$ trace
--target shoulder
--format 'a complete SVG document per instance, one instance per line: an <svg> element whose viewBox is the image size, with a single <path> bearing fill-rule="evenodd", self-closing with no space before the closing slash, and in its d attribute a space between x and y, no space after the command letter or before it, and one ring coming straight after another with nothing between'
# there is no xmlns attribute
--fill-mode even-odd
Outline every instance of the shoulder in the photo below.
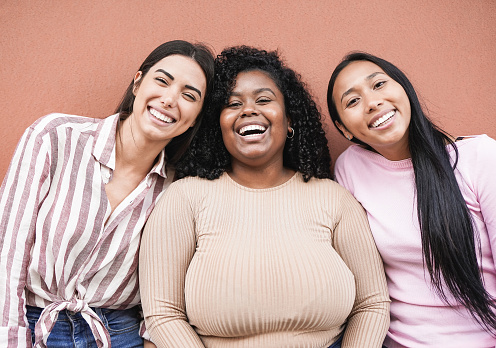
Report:
<svg viewBox="0 0 496 348"><path fill-rule="evenodd" d="M356 214L363 215L363 208L349 190L336 182L329 179L320 179L312 178L311 180L303 184L310 188L306 199L310 199L309 205L318 204L319 208L327 212L328 216L332 218L336 222L341 220L344 216L348 216Z"/></svg>
<svg viewBox="0 0 496 348"><path fill-rule="evenodd" d="M480 151L484 151L485 149L492 150L496 148L496 140L490 137L485 134L470 136L462 140L455 143L460 151L472 149L476 149Z"/></svg>
<svg viewBox="0 0 496 348"><path fill-rule="evenodd" d="M319 190L334 191L339 192L342 190L347 191L343 189L343 187L333 180L332 179L322 178L318 178L312 177L308 182L304 182L302 177L301 180L297 181L298 185L300 185L305 186L314 190Z"/></svg>
<svg viewBox="0 0 496 348"><path fill-rule="evenodd" d="M358 145L351 145L338 157L335 163L334 172L337 182L338 182L348 188L347 183L355 173L363 172L365 166L369 159L367 158L371 155L376 155L371 152L365 149Z"/></svg>
<svg viewBox="0 0 496 348"><path fill-rule="evenodd" d="M307 183L301 181L300 185L306 188L304 192L308 192L310 197L312 197L315 199L321 199L329 202L332 206L336 202L342 202L347 201L350 199L354 200L354 199L350 192L344 187L338 183L330 179L325 179L311 178ZM301 189L297 191L303 192L302 191Z"/></svg>
<svg viewBox="0 0 496 348"><path fill-rule="evenodd" d="M174 207L173 210L180 206L184 208L188 207L194 210L207 200L225 194L225 190L221 190L217 187L219 179L212 180L196 177L186 177L175 181L169 185L160 199L157 204L157 208L162 209L165 207Z"/></svg>
<svg viewBox="0 0 496 348"><path fill-rule="evenodd" d="M210 180L202 178L195 176L189 176L191 177L186 177L179 179L175 181L171 184L171 187L184 188L191 187L195 187L203 183L213 182L215 180Z"/></svg>
<svg viewBox="0 0 496 348"><path fill-rule="evenodd" d="M52 113L42 117L33 123L28 129L35 134L43 136L50 133L58 132L65 129L80 132L94 132L101 124L106 123L113 122L118 115L115 115L102 119L93 118L81 116L58 113Z"/></svg>
<svg viewBox="0 0 496 348"><path fill-rule="evenodd" d="M359 166L366 162L372 161L373 162L378 160L381 156L360 146L360 145L355 144L348 147L337 159L335 165L336 170L342 170L346 167L355 166Z"/></svg>
<svg viewBox="0 0 496 348"><path fill-rule="evenodd" d="M457 147L459 155L459 163L462 165L466 163L467 165L471 165L475 162L485 161L489 161L493 162L496 161L496 140L484 134L480 135L467 137L464 139L455 143ZM450 146L450 152L453 156L454 151Z"/></svg>
<svg viewBox="0 0 496 348"><path fill-rule="evenodd" d="M205 194L215 189L215 187L220 179L210 180L204 178L196 177L185 177L171 183L166 192L167 195L180 195L186 197L193 197Z"/></svg>
<svg viewBox="0 0 496 348"><path fill-rule="evenodd" d="M71 127L76 128L82 125L97 124L106 119L101 119L93 118L82 116L72 115L60 113L51 113L40 118L31 125L31 128L48 130L59 127Z"/></svg>

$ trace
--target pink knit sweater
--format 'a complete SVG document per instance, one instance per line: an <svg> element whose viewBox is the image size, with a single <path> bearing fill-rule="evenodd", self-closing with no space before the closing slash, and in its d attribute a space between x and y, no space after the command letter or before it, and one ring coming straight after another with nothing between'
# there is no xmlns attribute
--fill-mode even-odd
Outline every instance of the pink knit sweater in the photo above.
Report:
<svg viewBox="0 0 496 348"><path fill-rule="evenodd" d="M417 213L413 167L410 159L399 161L390 161L378 154L355 145L348 148L338 159L335 166L337 180L353 194L366 210L373 235L384 263L391 300L391 324L385 344L390 348L401 347L495 347L496 340L480 328L462 306L447 307L434 292L430 283L428 271L423 268L421 241ZM486 288L494 297L496 293L496 270L495 266L496 246L496 141L485 135L479 135L458 142L459 160L455 173L463 195L474 220L482 249L482 260L478 261L483 272Z"/></svg>

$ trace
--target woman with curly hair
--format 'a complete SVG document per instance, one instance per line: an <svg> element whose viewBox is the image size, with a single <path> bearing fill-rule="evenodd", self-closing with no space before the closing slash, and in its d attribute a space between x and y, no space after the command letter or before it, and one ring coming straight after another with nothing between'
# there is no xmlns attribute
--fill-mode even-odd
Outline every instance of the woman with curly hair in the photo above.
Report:
<svg viewBox="0 0 496 348"><path fill-rule="evenodd" d="M332 74L327 95L329 111L335 125L346 138L355 142L338 159L335 166L337 180L352 192L367 211L372 232L384 262L391 298L391 324L385 343L389 348L408 347L496 347L496 268L495 264L496 238L496 141L485 135L470 136L454 138L435 126L428 118L422 108L414 88L404 73L388 61L366 53L356 52L345 57Z"/></svg>
<svg viewBox="0 0 496 348"><path fill-rule="evenodd" d="M381 347L389 322L389 300L381 261L371 235L363 209L348 192L330 179L330 157L318 109L296 73L285 66L276 53L242 46L226 49L217 57L212 105L186 157L177 167L177 175L184 178L172 184L155 209L146 227L140 253L140 282L146 323L153 341L160 347L355 347Z"/></svg>

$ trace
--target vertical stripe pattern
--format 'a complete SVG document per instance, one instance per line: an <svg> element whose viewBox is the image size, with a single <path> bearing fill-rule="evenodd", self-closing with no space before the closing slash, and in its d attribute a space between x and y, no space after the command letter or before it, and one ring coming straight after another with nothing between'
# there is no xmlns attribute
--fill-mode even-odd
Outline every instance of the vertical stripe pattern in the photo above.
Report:
<svg viewBox="0 0 496 348"><path fill-rule="evenodd" d="M115 138L118 115L97 119L59 114L51 114L40 119L26 130L18 145L0 191L0 347L31 347L31 339L25 315L25 305L45 308L36 327L36 346L43 347L60 310L80 311L91 327L99 347L109 347L109 336L100 320L90 307L125 309L139 304L137 262L142 228L156 202L173 177L165 174L163 151L158 162L143 181L112 213L105 191L105 186L115 168Z"/></svg>
<svg viewBox="0 0 496 348"><path fill-rule="evenodd" d="M262 347L266 348L295 347L321 348L330 346L344 332L343 347L381 347L389 325L389 299L382 263L374 243L363 208L346 190L330 180L313 179L306 184L299 173L282 185L268 189L250 189L237 184L226 174L212 181L195 178L185 178L171 185L157 205L145 227L140 254L140 280L143 308L148 329L154 342L163 347L213 347L217 348Z"/></svg>

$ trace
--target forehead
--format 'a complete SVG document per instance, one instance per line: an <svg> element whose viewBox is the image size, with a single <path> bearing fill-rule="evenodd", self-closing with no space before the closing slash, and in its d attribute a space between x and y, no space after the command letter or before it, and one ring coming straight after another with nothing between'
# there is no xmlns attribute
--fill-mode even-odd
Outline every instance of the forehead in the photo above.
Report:
<svg viewBox="0 0 496 348"><path fill-rule="evenodd" d="M347 65L339 74L335 82L334 90L337 91L338 90L342 92L357 85L367 82L369 77L373 74L378 72L384 74L386 73L377 65L371 62L367 61L354 61Z"/></svg>
<svg viewBox="0 0 496 348"><path fill-rule="evenodd" d="M190 84L194 84L198 88L200 87L204 89L206 85L206 77L200 65L193 59L182 55L174 54L175 55L170 55L162 59L152 66L150 70L153 73L159 69L161 69L172 75L175 79L184 80Z"/></svg>
<svg viewBox="0 0 496 348"><path fill-rule="evenodd" d="M232 92L242 92L240 91L249 92L261 88L269 88L275 93L281 93L279 89L274 81L269 74L263 71L259 70L253 70L249 71L240 72L236 77L236 81Z"/></svg>

